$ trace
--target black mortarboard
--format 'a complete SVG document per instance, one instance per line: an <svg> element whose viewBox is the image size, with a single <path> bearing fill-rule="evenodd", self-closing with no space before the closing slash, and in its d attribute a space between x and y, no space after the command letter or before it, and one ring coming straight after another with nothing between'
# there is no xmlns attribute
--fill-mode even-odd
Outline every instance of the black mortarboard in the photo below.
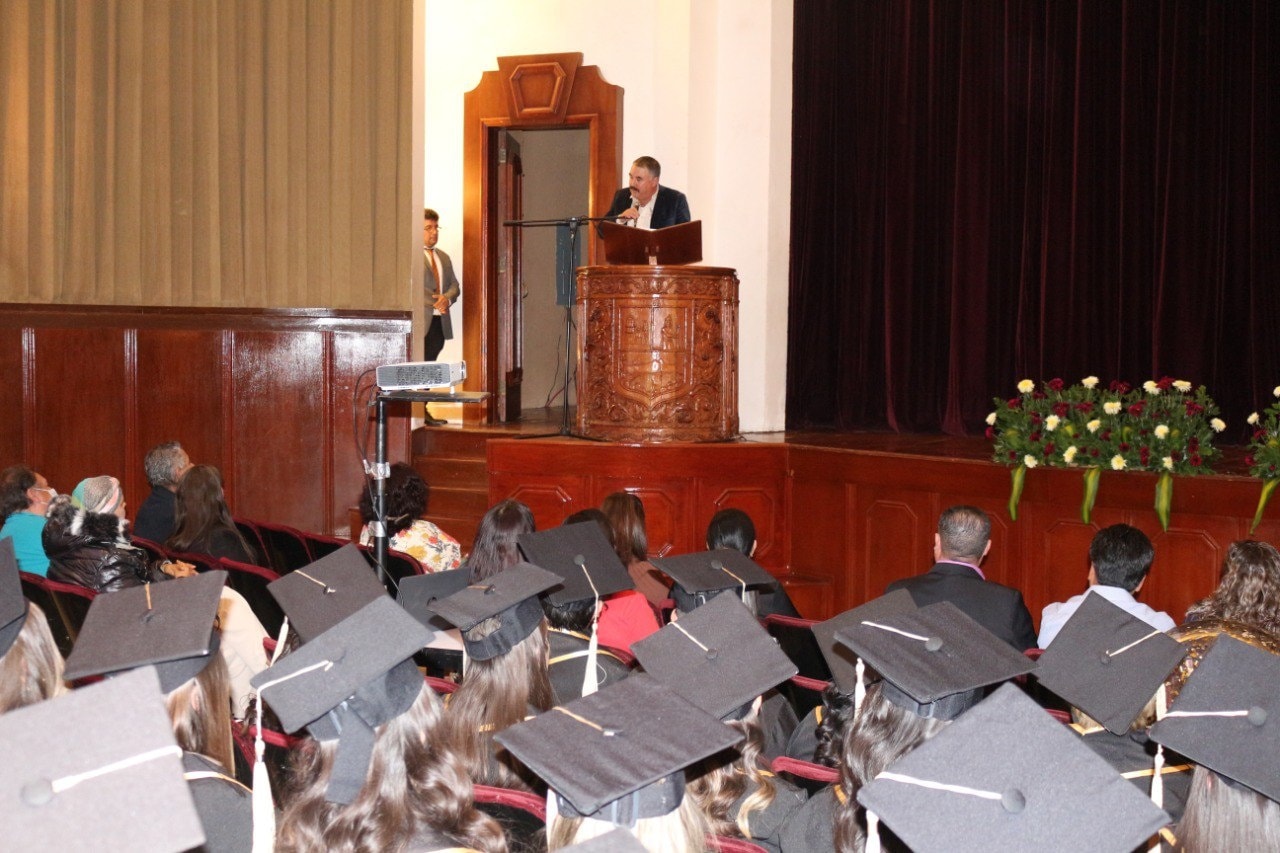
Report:
<svg viewBox="0 0 1280 853"><path fill-rule="evenodd" d="M289 572L267 586L269 590L288 617L291 627L304 641L308 641L354 613L375 598L387 595L375 572L355 545L347 545L303 568Z"/></svg>
<svg viewBox="0 0 1280 853"><path fill-rule="evenodd" d="M200 673L212 659L218 645L214 626L227 571L211 571L196 575L99 594L91 604L66 665L65 678L69 681L127 670L155 664L162 691L169 693Z"/></svg>
<svg viewBox="0 0 1280 853"><path fill-rule="evenodd" d="M673 579L672 597L681 612L690 612L724 590L735 590L740 596L746 588L771 587L777 585L777 579L747 556L736 549L717 549L652 560L654 564Z"/></svg>
<svg viewBox="0 0 1280 853"><path fill-rule="evenodd" d="M1100 595L1089 593L1040 658L1035 674L1040 684L1079 708L1114 734L1124 734L1167 676L1185 655L1187 649L1171 637L1113 604Z"/></svg>
<svg viewBox="0 0 1280 853"><path fill-rule="evenodd" d="M432 604L430 608L463 631L464 649L473 660L488 660L510 651L539 625L544 617L538 594L562 582L562 578L527 562L521 562L495 575L466 587L453 595ZM483 621L496 616L500 625L485 637L469 637L468 632Z"/></svg>
<svg viewBox="0 0 1280 853"><path fill-rule="evenodd" d="M0 823L4 848L13 850L182 851L202 846L206 837L183 774L181 747L177 745L155 671L144 668L0 716Z"/></svg>
<svg viewBox="0 0 1280 853"><path fill-rule="evenodd" d="M454 627L432 610L431 605L437 600L447 598L468 586L468 571L464 569L451 570L410 576L400 579L397 602L411 615L428 628L437 632L447 630Z"/></svg>
<svg viewBox="0 0 1280 853"><path fill-rule="evenodd" d="M496 734L495 739L540 777L559 795L562 814L591 817L622 825L631 825L638 819L663 815L677 809L683 797L684 768L739 743L742 734L701 710L648 675L638 672L591 695L552 709Z"/></svg>
<svg viewBox="0 0 1280 853"><path fill-rule="evenodd" d="M634 583L596 521L587 521L518 536L518 543L527 561L564 578L561 586L548 592L545 596L554 606L587 600L634 588Z"/></svg>
<svg viewBox="0 0 1280 853"><path fill-rule="evenodd" d="M380 596L250 680L288 732L304 727L320 741L339 739L340 743L326 796L330 802L350 803L364 784L377 727L410 709L424 685L411 656L430 639L430 631L387 596Z"/></svg>
<svg viewBox="0 0 1280 853"><path fill-rule="evenodd" d="M843 628L859 623L863 620L876 621L893 615L918 609L909 592L900 588L838 615L833 618L814 625L812 629L821 652L827 663L837 687L844 694L853 694L857 688L857 655L846 646L836 641L836 633Z"/></svg>
<svg viewBox="0 0 1280 853"><path fill-rule="evenodd" d="M22 592L19 571L11 538L0 539L0 657L7 653L19 634L25 622L28 606Z"/></svg>
<svg viewBox="0 0 1280 853"><path fill-rule="evenodd" d="M721 595L633 645L631 650L647 672L711 715L722 719L737 712L766 691L796 674L798 669L745 606L734 596Z"/></svg>
<svg viewBox="0 0 1280 853"><path fill-rule="evenodd" d="M1151 728L1150 738L1229 779L1247 787L1272 800L1280 802L1280 674L1280 657L1224 634L1220 634L1187 681L1166 715Z"/></svg>
<svg viewBox="0 0 1280 853"><path fill-rule="evenodd" d="M908 848L919 853L974 851L1133 851L1170 820L1168 816L1108 764L1013 685L1006 685L895 763L858 791L857 800L886 824Z"/></svg>
<svg viewBox="0 0 1280 853"><path fill-rule="evenodd" d="M836 640L849 647L883 677L882 693L890 701L925 717L952 719L980 700L982 688L1034 670L1036 665L950 603L941 602L913 611L894 614L878 619L863 619L836 632Z"/></svg>

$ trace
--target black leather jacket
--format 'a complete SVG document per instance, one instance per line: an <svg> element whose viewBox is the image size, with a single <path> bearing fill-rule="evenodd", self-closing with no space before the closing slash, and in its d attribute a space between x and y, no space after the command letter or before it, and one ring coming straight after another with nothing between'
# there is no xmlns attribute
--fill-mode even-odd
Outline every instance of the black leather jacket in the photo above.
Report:
<svg viewBox="0 0 1280 853"><path fill-rule="evenodd" d="M164 574L149 564L148 553L130 545L127 522L113 514L91 513L72 505L68 496L60 495L50 504L43 533L43 546L50 561L48 577L53 580L80 585L100 592L109 592L167 578Z"/></svg>

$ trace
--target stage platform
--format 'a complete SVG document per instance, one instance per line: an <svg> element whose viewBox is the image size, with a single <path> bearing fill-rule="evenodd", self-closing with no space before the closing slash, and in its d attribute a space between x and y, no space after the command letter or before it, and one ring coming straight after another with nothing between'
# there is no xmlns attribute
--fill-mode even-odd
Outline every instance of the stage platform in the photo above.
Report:
<svg viewBox="0 0 1280 853"><path fill-rule="evenodd" d="M515 425L451 426L419 430L443 441L453 432L483 445L489 504L513 496L532 506L540 528L552 526L577 509L598 505L609 492L627 490L639 495L645 503L651 554L658 556L701 549L708 520L721 507L741 507L753 517L760 537L756 560L785 581L803 613L822 619L882 593L889 581L928 570L937 515L946 506L964 503L983 507L993 518L993 548L984 568L989 578L1021 589L1036 619L1044 605L1076 594L1086 587L1088 541L1099 527L1124 521L1145 531L1156 545L1156 562L1140 598L1180 620L1188 605L1214 588L1228 543L1246 537L1261 485L1244 475L1243 449L1228 448L1216 475L1175 479L1170 530L1162 531L1153 509L1156 475L1104 471L1091 525L1078 518L1084 478L1079 470L1041 469L1029 470L1017 522L1006 511L1011 470L991 462L986 439L870 432L798 432L751 434L732 441L703 444L619 445L562 437L520 438L558 429L560 411L537 410ZM1280 541L1280 501L1255 533L1256 538ZM415 435L415 446L429 456L430 437Z"/></svg>

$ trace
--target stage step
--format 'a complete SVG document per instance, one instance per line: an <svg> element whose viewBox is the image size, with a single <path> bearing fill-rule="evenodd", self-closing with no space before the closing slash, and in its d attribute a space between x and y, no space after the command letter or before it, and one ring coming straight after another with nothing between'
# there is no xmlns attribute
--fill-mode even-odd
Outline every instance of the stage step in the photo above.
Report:
<svg viewBox="0 0 1280 853"><path fill-rule="evenodd" d="M485 431L446 426L438 428L421 428L414 431L412 439L413 455L412 464L430 485L430 493L427 517L461 543L465 554L470 551L477 526L489 506L486 458L486 441L492 436Z"/></svg>

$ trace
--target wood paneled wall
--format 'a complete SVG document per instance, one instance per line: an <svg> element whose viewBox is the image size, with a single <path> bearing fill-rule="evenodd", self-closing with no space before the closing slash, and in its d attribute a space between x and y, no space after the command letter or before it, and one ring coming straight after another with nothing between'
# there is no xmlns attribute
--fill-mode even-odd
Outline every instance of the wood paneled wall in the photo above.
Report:
<svg viewBox="0 0 1280 853"><path fill-rule="evenodd" d="M121 479L130 509L136 509L149 491L141 465L147 449L163 441L180 440L195 462L216 465L223 473L229 505L237 515L279 521L317 532L347 529L347 513L364 483L353 427L366 424L366 408L352 396L363 373L381 364L405 361L409 353L410 323L408 312L337 312L314 310L241 310L30 306L0 303L0 383L10 404L0 423L0 463L25 462L42 472L59 491L68 492L83 478L108 473ZM408 458L408 422L402 411L391 422L388 453L394 461Z"/></svg>
<svg viewBox="0 0 1280 853"><path fill-rule="evenodd" d="M407 310L412 294L411 269L420 240L420 211L413 202L413 0L94 0L90 2L4 0L0 22L0 301L39 303Z"/></svg>
<svg viewBox="0 0 1280 853"><path fill-rule="evenodd" d="M506 439L488 442L489 494L491 504L511 496L531 506L539 529L557 525L568 515L580 509L599 506L608 493L625 490L640 496L645 508L650 556L684 553L705 548L705 532L711 518L720 508L735 507L749 512L758 530L757 562L779 574L787 566L785 500L787 475L781 446L738 443L661 446L620 445L576 441L525 441Z"/></svg>
<svg viewBox="0 0 1280 853"><path fill-rule="evenodd" d="M970 504L986 509L993 521L993 547L984 567L988 578L1021 589L1037 623L1043 606L1079 593L1087 587L1088 546L1096 530L1121 521L1142 529L1154 542L1157 556L1140 599L1180 620L1189 605L1215 588L1228 544L1246 537L1260 488L1256 479L1223 476L1176 479L1170 529L1162 532L1153 511L1154 475L1104 472L1091 525L1080 522L1081 473L1039 469L1029 473L1017 522L1010 520L1006 507L1010 481L1008 469L991 463L915 455L747 442L709 445L628 446L577 442L496 440L489 442L490 502L513 496L533 507L539 526L555 525L576 509L598 505L607 493L624 489L640 495L646 507L651 553L679 553L702 548L706 525L715 510L728 505L747 510L759 527L758 560L773 573L825 580L824 593L796 599L806 616L825 618L882 594L889 581L927 571L932 562L932 545L938 514L949 505ZM1280 510L1275 509L1253 536L1280 542Z"/></svg>

